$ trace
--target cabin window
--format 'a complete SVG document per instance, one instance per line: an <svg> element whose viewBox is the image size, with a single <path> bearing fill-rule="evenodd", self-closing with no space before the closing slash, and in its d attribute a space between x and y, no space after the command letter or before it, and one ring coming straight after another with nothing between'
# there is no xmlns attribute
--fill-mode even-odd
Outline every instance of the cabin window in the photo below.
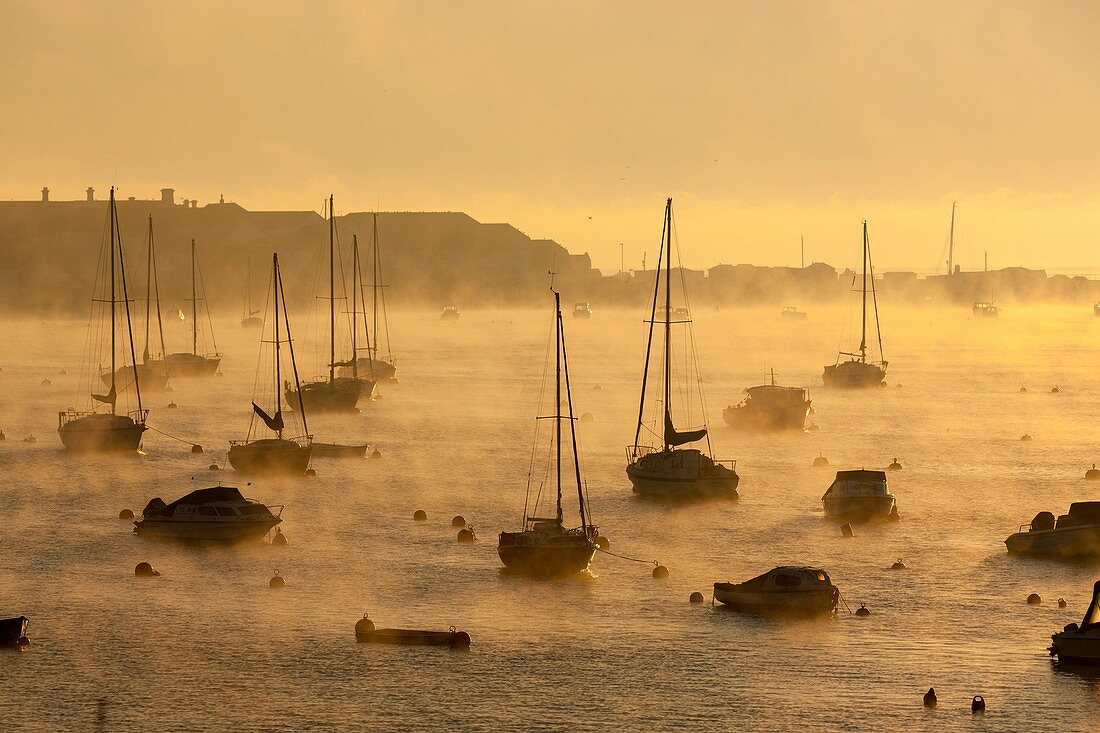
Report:
<svg viewBox="0 0 1100 733"><path fill-rule="evenodd" d="M236 511L231 507L216 507L217 512L219 516L232 517L236 517L237 515Z"/></svg>
<svg viewBox="0 0 1100 733"><path fill-rule="evenodd" d="M801 578L797 576L787 575L777 575L775 579L776 585L782 587L793 587L801 584Z"/></svg>
<svg viewBox="0 0 1100 733"><path fill-rule="evenodd" d="M817 579L821 582L826 582L826 577L824 573L820 571L816 573L816 575Z"/></svg>
<svg viewBox="0 0 1100 733"><path fill-rule="evenodd" d="M260 506L254 505L248 505L240 508L240 513L243 515L247 515L262 514L265 510L265 508Z"/></svg>
<svg viewBox="0 0 1100 733"><path fill-rule="evenodd" d="M200 515L209 516L216 516L217 513L214 507L206 506L200 506L197 508Z"/></svg>

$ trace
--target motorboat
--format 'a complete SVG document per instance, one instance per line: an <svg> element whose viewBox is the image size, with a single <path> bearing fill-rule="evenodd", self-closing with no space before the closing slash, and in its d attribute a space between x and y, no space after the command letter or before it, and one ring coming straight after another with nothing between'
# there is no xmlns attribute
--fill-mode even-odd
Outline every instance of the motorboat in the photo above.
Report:
<svg viewBox="0 0 1100 733"><path fill-rule="evenodd" d="M888 492L886 472L882 471L858 469L838 471L833 482L822 497L825 512L828 517L850 521L855 521L879 518L887 518L897 515L895 496Z"/></svg>
<svg viewBox="0 0 1100 733"><path fill-rule="evenodd" d="M282 348L285 343L289 355L289 365L295 386L299 385L298 374L289 324L285 324L287 315L277 252L273 256L272 297L273 301L272 337L269 341L261 334L261 354L265 344L270 344L274 369L261 368L261 374L273 374L274 384L266 386L273 390L271 413L255 402L259 395L254 394L248 432L244 440L230 441L228 460L235 470L248 474L304 475L308 470L312 453L312 437L307 430L306 411L300 402L292 418L301 424L297 437L290 437L282 409ZM281 338L285 327L287 339ZM259 437L265 433L274 437Z"/></svg>
<svg viewBox="0 0 1100 733"><path fill-rule="evenodd" d="M26 632L29 620L25 615L12 618L0 619L0 647L25 646L29 643Z"/></svg>
<svg viewBox="0 0 1100 733"><path fill-rule="evenodd" d="M780 566L743 583L717 582L713 584L714 599L732 609L744 612L765 615L825 615L835 613L839 600L839 590L831 581L827 572L819 567Z"/></svg>
<svg viewBox="0 0 1100 733"><path fill-rule="evenodd" d="M454 305L445 305L440 317L444 320L456 320L460 317L460 313L458 307Z"/></svg>
<svg viewBox="0 0 1100 733"><path fill-rule="evenodd" d="M839 352L836 363L824 367L823 382L826 386L842 388L861 388L882 386L885 380L888 363L883 356L882 337L877 306L877 292L874 285L874 273L871 261L867 225L865 220L863 226L863 260L862 283L861 340L857 351ZM870 288L878 346L878 360L868 359L868 284ZM852 357L847 360L841 361L842 356Z"/></svg>
<svg viewBox="0 0 1100 733"><path fill-rule="evenodd" d="M315 457L336 458L360 458L364 457L369 446L366 444L347 444L325 443L314 442L312 445L313 449L312 455Z"/></svg>
<svg viewBox="0 0 1100 733"><path fill-rule="evenodd" d="M800 311L795 307L788 306L782 309L780 315L785 320L808 320L808 315L806 312Z"/></svg>
<svg viewBox="0 0 1100 733"><path fill-rule="evenodd" d="M573 310L573 318L586 319L590 319L592 316L592 311L589 302L576 303Z"/></svg>
<svg viewBox="0 0 1100 733"><path fill-rule="evenodd" d="M553 575L578 573L588 569L597 549L598 528L592 522L585 489L582 483L572 402L559 293L554 290L555 338L555 398L553 414L543 417L553 420L553 431L537 430L525 497L523 529L518 532L500 532L498 540L498 555L505 566L511 570L537 575ZM579 527L572 528L565 526L563 508L563 430L568 431L572 453L572 471L578 503ZM532 483L536 475L546 476L550 469L548 464L545 471L536 470L535 461L543 457L553 463L556 493L555 514L551 517L538 517L542 487ZM541 450L548 431L549 451ZM540 429L545 421L537 418L536 425Z"/></svg>
<svg viewBox="0 0 1100 733"><path fill-rule="evenodd" d="M981 317L994 318L999 316L999 307L991 302L976 302L972 307L972 311L973 315Z"/></svg>
<svg viewBox="0 0 1100 733"><path fill-rule="evenodd" d="M145 537L190 540L208 540L228 542L255 540L261 539L274 527L281 523L282 505L277 505L278 513L272 513L271 507L252 499L246 499L236 487L219 485L194 491L167 505L159 498L152 499L143 510L143 519L134 522L134 533Z"/></svg>
<svg viewBox="0 0 1100 733"><path fill-rule="evenodd" d="M776 385L774 369L771 374L771 383L745 389L746 397L739 404L726 407L722 414L726 423L734 427L773 430L803 430L812 406L805 388Z"/></svg>
<svg viewBox="0 0 1100 733"><path fill-rule="evenodd" d="M1072 502L1068 513L1056 518L1050 511L1039 512L1028 525L1023 525L1004 541L1009 554L1018 554L1060 558L1100 556L1100 501Z"/></svg>
<svg viewBox="0 0 1100 733"><path fill-rule="evenodd" d="M1050 655L1057 658L1061 663L1095 665L1100 663L1100 580L1094 584L1092 599L1080 624L1072 623L1064 627L1063 631L1051 635L1052 642L1048 650Z"/></svg>
<svg viewBox="0 0 1100 733"><path fill-rule="evenodd" d="M104 241L103 252L104 260L100 265L110 285L104 288L107 292L93 296L93 309L98 310L99 322L94 330L97 334L107 330L110 334L110 367L103 382L110 388L105 394L90 394L91 407L85 410L70 409L58 412L58 435L66 449L76 452L137 452L140 448L149 411L142 407L139 368L134 357L134 339L129 305L130 301L125 274L124 256L113 186L108 211L108 235ZM120 412L117 408L120 395L132 383L135 409ZM128 373L132 378L128 384L119 384L119 373ZM125 323L125 339L119 339L119 323ZM104 404L110 412L98 412L96 407ZM129 358L130 366L119 366L120 354L124 365Z"/></svg>
<svg viewBox="0 0 1100 733"><path fill-rule="evenodd" d="M686 306L673 308L671 294L672 225L672 199L668 198L666 204L663 229L656 270L657 276L647 320L649 325L634 443L627 447L627 474L634 492L641 496L675 500L693 500L711 498L737 499L738 478L735 461L713 459L705 413L701 378L696 370L694 334L690 314ZM686 341L688 373L677 375L681 381L674 388L673 355L674 342L678 345ZM689 429L678 429L674 415L682 421L694 419L700 423ZM686 329L686 339L673 335L673 325ZM681 447L706 440L706 450ZM678 397L674 413L673 397Z"/></svg>

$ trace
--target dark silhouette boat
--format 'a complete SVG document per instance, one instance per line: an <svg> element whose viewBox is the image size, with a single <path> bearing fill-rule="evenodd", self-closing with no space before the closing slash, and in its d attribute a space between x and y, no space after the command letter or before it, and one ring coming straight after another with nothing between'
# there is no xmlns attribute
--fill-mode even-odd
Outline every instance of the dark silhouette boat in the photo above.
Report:
<svg viewBox="0 0 1100 733"><path fill-rule="evenodd" d="M153 362L157 369L164 371L172 377L183 378L208 377L216 374L221 362L222 356L217 350L213 337L212 321L207 304L206 308L207 324L206 332L209 336L214 350L208 353L200 353L199 302L206 304L206 295L199 270L195 240L191 239L191 246L191 313L192 349L188 352L167 353L162 362Z"/></svg>
<svg viewBox="0 0 1100 733"><path fill-rule="evenodd" d="M536 456L547 455L540 450L538 431L533 449L524 509L524 528L518 532L501 532L498 541L498 556L509 569L537 575L571 574L587 570L597 549L598 528L592 523L580 471L563 323L559 293L554 290L555 368L554 414L539 418L537 425L544 419L553 420L553 435L551 440L556 494L555 515L551 517L537 517L539 500L542 495L542 485L534 486ZM580 527L566 528L563 517L562 494L562 443L563 421L567 421L577 495ZM563 382L565 389L564 403L562 396ZM563 405L568 414L562 415Z"/></svg>
<svg viewBox="0 0 1100 733"><path fill-rule="evenodd" d="M109 280L109 285L105 288L110 299L94 298L94 305L105 306L100 308L109 319L110 351L109 389L106 394L91 394L92 408L82 411L71 409L58 413L58 434L66 449L76 452L136 452L140 448L148 414L141 404L141 386L134 348L124 257L113 187L112 186L108 212L108 241L104 249L107 259L103 270ZM117 364L118 350L117 325L120 304L124 316L132 382L137 409L120 415L117 411L117 402L121 390L116 380L119 369ZM96 404L108 405L109 412L96 412ZM117 298L119 289L123 298Z"/></svg>
<svg viewBox="0 0 1100 733"><path fill-rule="evenodd" d="M1087 665L1100 665L1100 580L1094 584L1092 598L1080 624L1072 623L1064 627L1063 631L1053 634L1051 638L1052 642L1048 650L1051 656L1056 657L1060 663Z"/></svg>
<svg viewBox="0 0 1100 733"><path fill-rule="evenodd" d="M382 270L376 212L372 216L373 231L372 248L372 284L368 286L362 281L357 236L353 236L353 306L352 310L353 352L356 356L356 362L352 368L342 367L341 376L351 376L371 382L371 393L376 383L395 380L397 368L390 341L388 317L385 301L385 287ZM366 347L357 347L357 315L362 315ZM362 291L367 287L371 287L370 312L358 310L357 297L362 295L363 308L367 307L368 299ZM381 348L383 336L385 340L385 357ZM363 351L367 352L362 356L358 355Z"/></svg>
<svg viewBox="0 0 1100 733"><path fill-rule="evenodd" d="M354 412L361 395L365 392L368 397L372 395L375 386L374 382L356 377L337 377L336 368L352 366L356 363L354 352L350 360L336 361L336 294L335 290L336 272L336 252L335 248L336 234L332 194L328 201L329 239L329 335L328 378L317 377L313 381L292 385L287 381L284 385L286 402L294 410L300 403L307 410L313 413ZM354 340L354 328L351 336Z"/></svg>
<svg viewBox="0 0 1100 733"><path fill-rule="evenodd" d="M736 405L726 407L723 413L723 418L727 424L737 428L771 430L803 430L812 406L805 388L776 385L774 370L772 370L771 383L745 389L746 396L742 402Z"/></svg>
<svg viewBox="0 0 1100 733"><path fill-rule="evenodd" d="M242 473L257 474L303 475L309 467L312 449L312 437L308 433L305 408L300 402L296 413L301 422L301 433L295 438L285 437L286 427L282 409L281 344L287 343L294 383L298 385L298 376L277 254L273 254L272 282L273 316L272 340L274 369L273 410L270 414L253 401L248 433L246 440L230 441L228 459L233 468ZM282 340L280 315L286 331L286 339ZM256 437L263 433L265 427L274 437ZM264 341L261 335L261 348Z"/></svg>
<svg viewBox="0 0 1100 733"><path fill-rule="evenodd" d="M1100 502L1092 501L1071 503L1068 513L1055 518L1053 513L1045 511L1037 513L1029 525L1023 525L1005 540L1008 553L1055 558L1100 557Z"/></svg>
<svg viewBox="0 0 1100 733"><path fill-rule="evenodd" d="M26 633L29 620L25 615L12 618L0 619L0 647L7 647L24 646L29 643Z"/></svg>
<svg viewBox="0 0 1100 733"><path fill-rule="evenodd" d="M685 326L691 346L685 360L693 364L694 340L689 309L684 305L673 310L671 303L672 199L668 198L666 205L653 297L648 319L649 330L643 374L635 442L627 448L628 465L626 471L634 492L642 496L671 499L737 498L738 478L735 461L716 460L709 455L711 449L705 413L700 410L701 427L682 431L676 427L670 406L673 393L672 384L672 324ZM651 399L654 414L648 419L646 413L647 393L656 325L660 325L663 337L660 382L663 391ZM700 408L702 404L701 380L685 373L683 380L698 386ZM706 440L707 451L680 446ZM653 438L661 439L655 445L651 442Z"/></svg>
<svg viewBox="0 0 1100 733"><path fill-rule="evenodd" d="M877 291L874 284L874 271L871 262L866 220L863 224L863 261L862 282L861 337L858 352L839 352L836 364L824 366L823 381L826 386L844 388L861 388L881 386L885 380L888 363L884 358L882 352L882 340L877 307ZM879 358L877 362L868 360L867 335L867 299L869 278L870 283L878 344ZM844 362L839 359L844 356L852 357Z"/></svg>
<svg viewBox="0 0 1100 733"><path fill-rule="evenodd" d="M714 599L728 608L747 613L762 615L796 615L801 616L824 615L835 613L839 600L839 590L831 581L827 572L821 568L788 566L780 566L742 583L716 582L713 586Z"/></svg>
<svg viewBox="0 0 1100 733"><path fill-rule="evenodd" d="M251 499L246 499L235 486L219 486L196 490L167 505L159 498L152 499L143 511L143 519L134 522L134 533L142 537L227 542L257 541L281 522L282 505L277 505L280 514L273 514L269 506Z"/></svg>
<svg viewBox="0 0 1100 733"><path fill-rule="evenodd" d="M246 278L246 287L244 307L241 320L241 326L250 329L263 327L263 318L259 316L260 310L252 308L251 291L251 261L249 257Z"/></svg>

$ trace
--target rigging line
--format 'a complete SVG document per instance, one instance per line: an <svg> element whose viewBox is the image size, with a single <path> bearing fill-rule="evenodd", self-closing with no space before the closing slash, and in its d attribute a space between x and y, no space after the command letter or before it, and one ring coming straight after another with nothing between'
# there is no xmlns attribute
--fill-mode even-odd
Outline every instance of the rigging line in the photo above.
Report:
<svg viewBox="0 0 1100 733"><path fill-rule="evenodd" d="M871 258L869 243L868 241L867 249L868 265L870 272L873 303L875 314L875 321L876 333L879 346L880 358L880 362L885 362L882 346L882 337L877 304L877 291L874 281L874 267Z"/></svg>
<svg viewBox="0 0 1100 733"><path fill-rule="evenodd" d="M386 351L388 360L392 365L394 362L391 344L388 317L388 311L385 299L385 286L379 284L381 305L386 344ZM377 233L375 233L374 239L375 259L375 263L377 270L377 282L380 283L384 282L382 264ZM375 212L374 219L374 226L377 230L377 212Z"/></svg>
<svg viewBox="0 0 1100 733"><path fill-rule="evenodd" d="M659 566L659 562L654 560L647 560L628 556L612 552L612 551L601 548L597 546L597 551L611 556L630 561L645 564L651 564L655 566Z"/></svg>
<svg viewBox="0 0 1100 733"><path fill-rule="evenodd" d="M199 286L203 301L206 305L208 326L211 343L216 356L218 351L213 329L211 308L206 298L205 286L201 269L198 267L196 254L196 269L198 276Z"/></svg>
<svg viewBox="0 0 1100 733"><path fill-rule="evenodd" d="M535 419L534 433L532 441L531 456L528 473L528 477L524 508L524 523L529 514L528 509L535 464L538 453L538 442L541 420ZM546 378L548 373L550 345L552 337L548 334L544 355L542 378L541 376L537 411L536 415L541 415L543 410L543 401L545 396ZM535 508L541 495L541 487L536 496Z"/></svg>
<svg viewBox="0 0 1100 733"><path fill-rule="evenodd" d="M284 319L284 325L287 335L287 342L291 357L291 363L295 381L295 386L298 397L298 412L303 428L303 436L308 438L309 434L306 415L304 408L300 381L296 364L288 312L280 270L276 261L274 270L278 291L282 296L282 307ZM277 385L277 390L281 389L281 385Z"/></svg>
<svg viewBox="0 0 1100 733"><path fill-rule="evenodd" d="M265 346L263 335L270 321L271 289L274 277L273 273L268 281L268 288L264 297L264 310L263 325L260 330L260 346L258 353L256 367L254 371L254 384L251 397L255 400L260 386L261 372L263 362ZM251 440L255 420L257 416L254 410L250 410L250 418L248 432L246 439ZM271 377L275 379L274 366L272 364Z"/></svg>
<svg viewBox="0 0 1100 733"><path fill-rule="evenodd" d="M147 429L160 434L171 439L190 445L198 445L198 443L194 441L184 439L161 430L151 425L146 424Z"/></svg>

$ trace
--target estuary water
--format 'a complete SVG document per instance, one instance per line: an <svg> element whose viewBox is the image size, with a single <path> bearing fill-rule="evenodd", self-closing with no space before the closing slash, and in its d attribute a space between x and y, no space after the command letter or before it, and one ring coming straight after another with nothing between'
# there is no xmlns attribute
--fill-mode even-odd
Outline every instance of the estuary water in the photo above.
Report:
<svg viewBox="0 0 1100 733"><path fill-rule="evenodd" d="M0 377L0 467L0 616L28 615L32 647L0 654L0 728L7 730L213 731L386 730L585 731L744 730L1066 731L1091 729L1100 718L1100 676L1059 668L1046 654L1050 634L1083 616L1100 563L1060 563L1008 557L1002 540L1041 509L1063 514L1072 500L1100 499L1100 486L1082 475L1100 456L1100 320L1082 308L1008 306L998 320L973 319L968 310L882 306L889 388L847 393L820 387L821 366L835 359L844 311L811 307L807 322L781 322L777 310L698 309L694 317L714 453L738 461L741 501L670 507L636 498L625 476L625 447L633 438L644 344L641 313L597 310L590 321L565 319L576 410L594 417L577 428L594 519L617 553L663 563L672 575L655 581L649 565L598 554L590 576L542 581L503 574L496 553L496 532L519 528L550 311L465 311L457 322L442 322L437 311L401 312L391 319L400 377L355 416L313 416L309 427L319 441L369 442L383 453L379 460L315 460L316 478L252 481L207 466L225 463L227 440L245 437L260 337L228 318L215 323L224 357L221 378L175 382L174 393L145 396L152 427L206 447L203 456L158 432L147 432L144 456L91 458L68 455L56 437L56 411L84 404L79 377L85 323L6 321ZM116 514L222 481L268 504L282 504L287 546L197 547L139 540ZM713 581L744 580L783 563L826 567L850 608L866 602L872 616L781 622L731 613L708 604ZM839 468L884 468L896 456L905 469L888 476L903 519L897 523L860 527L849 540L823 515L820 498ZM762 379L774 367L779 383L810 387L818 431L778 435L737 432L723 423L720 410ZM365 612L380 626L467 630L474 641L470 652L355 644L353 626ZM459 513L476 528L478 543L459 545L450 519ZM933 685L941 696L937 710L923 709L920 696ZM133 567L148 560L162 577L135 579ZM984 695L989 712L971 716L971 696ZM276 568L288 583L281 591L267 587ZM825 470L810 465L820 453L833 464ZM708 597L702 606L687 603L693 590ZM1032 591L1044 597L1039 607L1024 603ZM415 509L425 509L430 520L413 523ZM901 557L908 570L889 569Z"/></svg>

